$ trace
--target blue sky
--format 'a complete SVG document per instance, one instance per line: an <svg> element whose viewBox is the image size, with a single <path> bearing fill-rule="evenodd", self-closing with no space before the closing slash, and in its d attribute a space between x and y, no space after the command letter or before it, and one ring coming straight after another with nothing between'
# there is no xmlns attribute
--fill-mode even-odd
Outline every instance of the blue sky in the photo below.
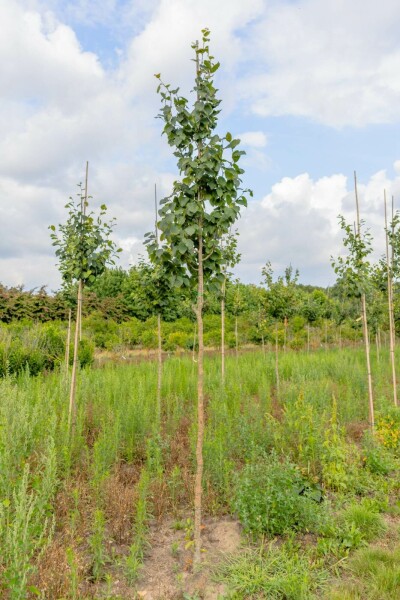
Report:
<svg viewBox="0 0 400 600"><path fill-rule="evenodd" d="M238 224L242 259L236 273L245 281L259 283L261 267L269 259L278 274L290 263L299 269L301 282L328 285L334 280L329 257L342 251L337 214L354 220L353 169L358 171L362 214L375 237L376 256L383 251L382 208L383 189L400 200L400 89L398 74L400 70L400 6L396 0L353 0L352 4L342 0L201 0L103 0L2 0L0 13L4 33L0 42L0 83L3 90L0 115L0 281L8 285L24 284L29 288L44 284L54 290L60 283L47 226L65 220L65 203L83 177L85 161L90 161L90 186L94 207L106 201L111 216L117 216L116 239L123 249L121 265L133 264L143 250L142 238L152 223L152 190L156 182L161 195L169 192L176 170L172 155L161 135L161 122L155 119L159 106L154 77L156 71L188 93L194 76L190 43L200 36L201 27L210 27L212 50L222 64L216 81L223 101L220 128L241 137L246 151L244 184L254 190L254 197Z"/></svg>

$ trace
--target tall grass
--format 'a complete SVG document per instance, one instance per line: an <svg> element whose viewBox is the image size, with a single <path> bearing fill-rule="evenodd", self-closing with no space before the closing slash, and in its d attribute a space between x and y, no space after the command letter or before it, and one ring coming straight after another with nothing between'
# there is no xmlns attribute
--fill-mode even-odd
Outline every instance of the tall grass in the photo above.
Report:
<svg viewBox="0 0 400 600"><path fill-rule="evenodd" d="M179 505L190 507L196 433L196 366L191 357L173 357L165 360L162 390L162 417L160 429L155 428L157 409L156 402L157 364L147 361L134 365L105 364L102 368L80 370L77 394L77 419L73 440L67 433L68 392L65 374L54 373L32 377L25 373L18 377L7 376L0 381L0 596L17 600L27 597L29 587L41 585L37 569L43 555L68 522L68 538L65 544L65 564L79 564L75 552L81 551L90 557L95 579L102 578L109 560L103 545L116 529L110 521L110 486L119 484L121 497L126 493L126 508L121 509L121 519L127 519L128 545L132 555L131 576L137 569L136 561L145 555L146 515L178 510ZM363 350L347 349L305 353L283 352L280 357L280 395L276 395L275 356L271 353L250 352L238 357L226 357L225 387L221 386L219 356L206 357L206 407L207 421L204 452L205 464L204 486L208 489L206 510L230 511L236 472L260 450L283 453L298 465L303 475L317 478L332 489L350 490L348 460L353 451L345 432L352 424L367 422L368 403ZM384 412L391 401L389 358L382 349L378 368L373 356L377 410ZM81 520L89 532L89 542L77 549L73 541ZM66 517L59 507L66 495L71 499L75 488L75 505L70 506L76 517L71 528L71 509ZM337 467L346 465L343 482ZM80 573L74 568L74 590Z"/></svg>

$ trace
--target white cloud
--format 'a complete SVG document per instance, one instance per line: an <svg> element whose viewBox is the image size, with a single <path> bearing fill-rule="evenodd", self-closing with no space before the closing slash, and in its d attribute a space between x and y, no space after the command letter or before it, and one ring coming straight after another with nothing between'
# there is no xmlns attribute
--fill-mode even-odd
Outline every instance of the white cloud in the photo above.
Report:
<svg viewBox="0 0 400 600"><path fill-rule="evenodd" d="M46 226L65 220L64 204L83 175L85 160L90 160L90 190L96 201L109 203L110 214L117 217L116 241L124 248L123 263L126 267L143 249L140 241L153 222L153 185L158 182L160 197L170 189L173 175L165 165L166 141L160 138L161 124L153 118L160 108L153 73L161 71L165 80L182 86L184 95L192 85L194 72L190 43L199 36L200 27L211 27L213 51L223 66L216 79L223 100L223 122L231 131L244 130L240 136L249 151L242 164L271 174L270 140L277 143L259 119L243 123L250 115L299 115L334 127L396 121L400 120L400 48L398 42L400 11L396 0L385 0L377 11L375 0L347 2L343 0L302 0L298 2L275 0L202 0L131 0L121 3L111 0L96 4L87 0L1 0L0 15L3 31L0 41L0 200L2 211L0 238L1 273L5 282L49 283L55 287L58 276ZM240 223L243 263L240 269L246 281L258 281L260 265L270 258L279 269L291 262L309 275L323 269L329 277L329 256L341 250L337 214L342 213L349 219L354 219L354 200L351 181L338 172L315 180L306 172L292 178L286 177L265 190L265 196L251 202ZM128 44L122 48L118 64L108 69L95 53L83 50L73 26L119 28L124 19L123 28L131 27ZM359 185L362 214L377 234L381 231L383 188L389 196L400 194L400 159L393 164L395 174L392 180L383 169Z"/></svg>
<svg viewBox="0 0 400 600"><path fill-rule="evenodd" d="M342 241L343 236L338 223L338 215L342 214L350 224L355 220L355 200L353 179L341 174L337 174L313 180L307 172L292 178L286 177L274 185L270 193L262 199L251 201L239 224L242 262L237 271L245 281L259 281L262 267L268 259L278 272L282 272L287 265L291 264L300 270L301 280L307 283L327 285L334 281L335 277L330 265L331 256L336 256L344 252ZM361 216L374 237L374 258L377 259L384 251L384 231L383 192L385 188L388 196L400 196L400 174L390 181L385 171L378 171L366 183L360 182L358 186Z"/></svg>
<svg viewBox="0 0 400 600"><path fill-rule="evenodd" d="M255 148L264 148L267 144L267 137L265 133L261 131L249 131L247 132L241 133L236 136L240 139L244 146Z"/></svg>
<svg viewBox="0 0 400 600"><path fill-rule="evenodd" d="M248 49L254 61L258 61L258 67L253 66L251 75L246 75L239 89L243 97L251 102L253 111L259 115L288 115L304 116L331 126L362 126L369 123L390 123L400 118L400 84L397 75L400 68L400 49L398 41L398 31L400 23L400 12L397 0L387 0L379 4L374 0L356 0L350 3L343 0L303 0L298 2L273 2L266 6L265 17L255 24Z"/></svg>

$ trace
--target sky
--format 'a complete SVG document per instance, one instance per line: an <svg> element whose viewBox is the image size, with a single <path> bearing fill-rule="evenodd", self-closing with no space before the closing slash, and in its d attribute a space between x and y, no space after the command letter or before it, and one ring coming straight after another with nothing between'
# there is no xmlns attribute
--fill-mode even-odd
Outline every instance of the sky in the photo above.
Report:
<svg viewBox="0 0 400 600"><path fill-rule="evenodd" d="M353 171L357 170L361 215L373 235L376 258L384 251L383 190L400 207L400 2L391 0L152 0L0 0L0 82L0 282L8 286L24 284L27 289L45 285L52 291L61 285L48 225L66 222L68 197L75 197L89 160L89 192L93 209L105 203L110 217L116 217L115 241L123 250L118 264L128 269L145 251L141 240L154 224L154 184L160 198L170 193L173 181L178 175L172 152L161 133L163 123L156 118L160 105L154 73L161 73L164 80L180 87L183 95L190 94L194 75L192 42L200 38L202 27L211 29L211 50L221 65L215 80L222 100L219 133L229 132L242 139L244 184L255 192L239 221L241 262L235 273L245 282L260 283L262 266L270 260L277 276L290 264L300 271L300 282L326 286L335 281L330 258L343 252L342 235L337 221L340 213L351 223L355 218Z"/></svg>

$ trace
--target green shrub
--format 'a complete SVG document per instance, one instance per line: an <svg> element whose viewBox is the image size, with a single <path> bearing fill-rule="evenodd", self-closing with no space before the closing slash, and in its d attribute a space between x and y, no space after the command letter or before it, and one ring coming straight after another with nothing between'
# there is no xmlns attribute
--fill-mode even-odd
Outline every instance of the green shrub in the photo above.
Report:
<svg viewBox="0 0 400 600"><path fill-rule="evenodd" d="M245 466L237 479L234 497L233 506L246 530L258 534L264 534L273 535L285 533L291 530L308 531L316 528L321 512L318 505L310 496L308 484L302 477L297 467L287 459L280 460L275 452L269 455L257 456Z"/></svg>
<svg viewBox="0 0 400 600"><path fill-rule="evenodd" d="M167 337L166 342L164 346L166 350L174 350L178 347L188 349L191 343L193 344L192 336L190 334L180 331L176 331L178 332L170 333Z"/></svg>
<svg viewBox="0 0 400 600"><path fill-rule="evenodd" d="M158 338L157 331L153 329L152 330L148 330L143 332L141 336L141 343L144 348L153 349L157 348L158 344Z"/></svg>
<svg viewBox="0 0 400 600"><path fill-rule="evenodd" d="M94 348L93 343L86 339L82 339L79 343L78 352L78 359L81 367L89 366L93 364L94 358Z"/></svg>

